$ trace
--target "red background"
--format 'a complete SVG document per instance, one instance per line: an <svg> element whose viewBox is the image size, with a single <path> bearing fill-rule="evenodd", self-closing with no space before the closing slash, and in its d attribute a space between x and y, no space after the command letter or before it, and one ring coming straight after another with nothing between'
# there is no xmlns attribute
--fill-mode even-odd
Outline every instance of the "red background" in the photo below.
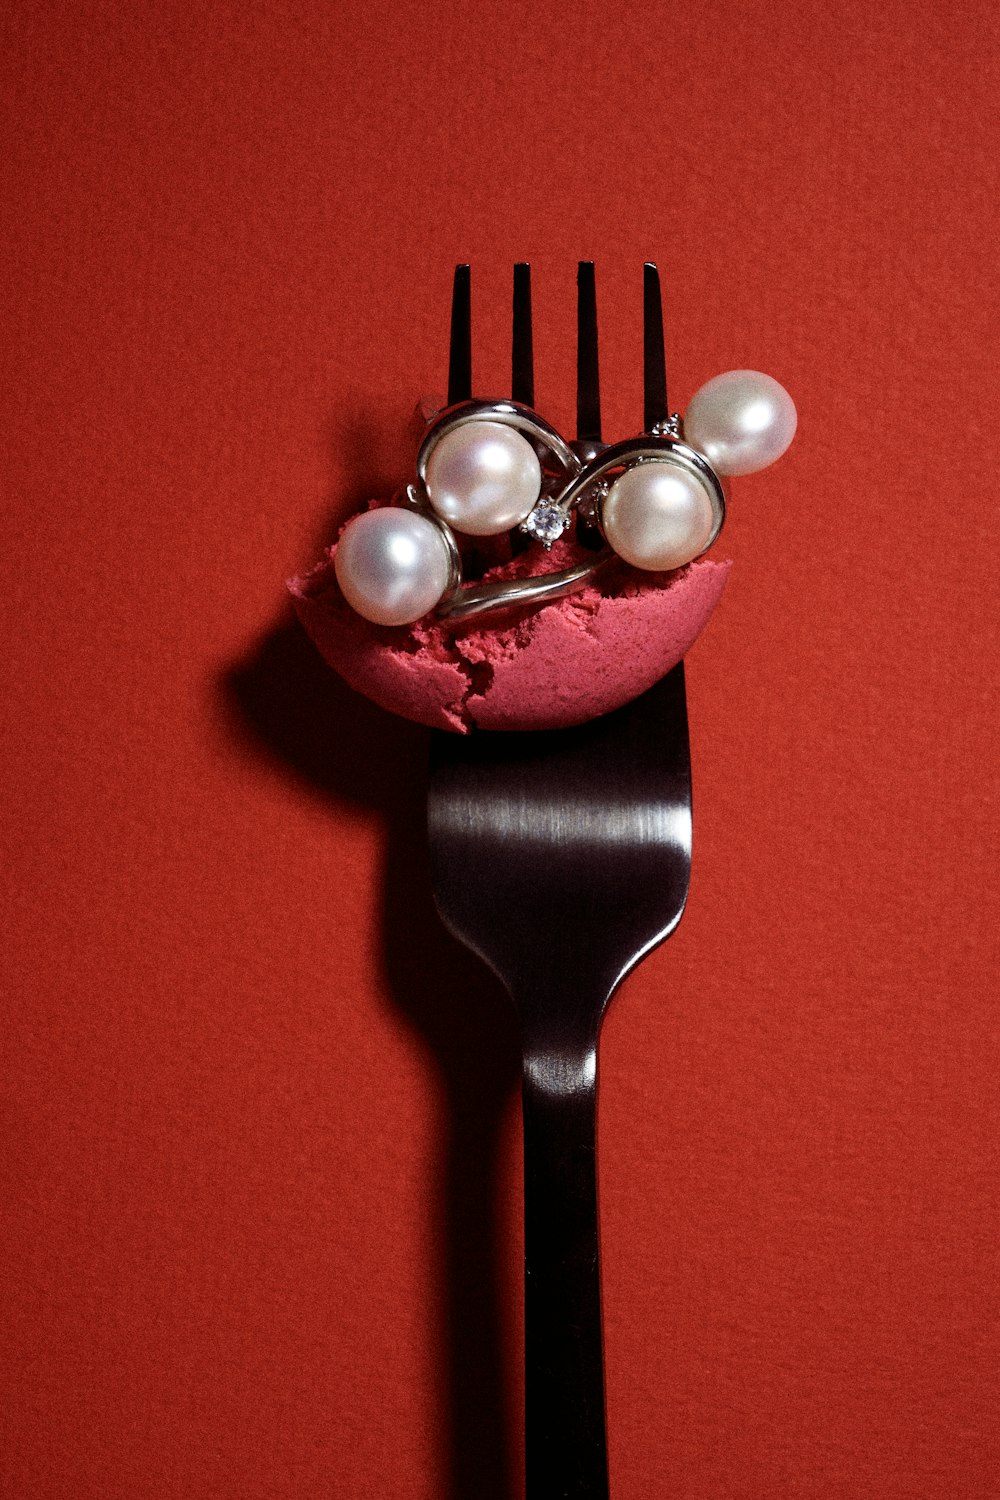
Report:
<svg viewBox="0 0 1000 1500"><path fill-rule="evenodd" d="M419 829L426 736L343 690L289 620L281 579L312 562L336 518L408 474L415 398L444 384L451 266L473 262L478 392L504 389L511 262L534 263L538 405L564 426L571 418L575 261L598 260L607 434L639 426L641 261L662 265L674 403L721 369L751 365L781 378L801 409L797 442L774 471L738 482L721 550L737 564L720 610L688 659L696 799L696 868L685 922L622 990L604 1031L600 1154L611 1463L614 1498L969 1500L998 1495L997 1061L996 498L997 25L994 6L706 1L689 11L591 3L442 6L89 4L16 5L7 19L5 458L5 991L2 1492L14 1500L316 1500L320 1497L493 1500L519 1492L519 1147L514 1029L499 991L436 927L425 894Z"/></svg>

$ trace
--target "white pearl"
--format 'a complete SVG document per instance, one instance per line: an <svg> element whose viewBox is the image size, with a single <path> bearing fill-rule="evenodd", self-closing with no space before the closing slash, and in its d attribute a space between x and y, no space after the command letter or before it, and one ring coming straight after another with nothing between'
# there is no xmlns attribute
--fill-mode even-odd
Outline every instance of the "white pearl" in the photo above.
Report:
<svg viewBox="0 0 1000 1500"><path fill-rule="evenodd" d="M681 567L699 555L709 543L715 519L711 498L706 486L690 470L671 460L640 461L624 471L613 483L602 505L602 523L608 541L619 556L637 568L658 571Z"/></svg>
<svg viewBox="0 0 1000 1500"><path fill-rule="evenodd" d="M788 392L771 376L755 371L737 370L715 376L697 391L684 415L684 440L706 456L718 474L729 476L753 473L773 463L786 451L794 436L797 423L796 409Z"/></svg>
<svg viewBox="0 0 1000 1500"><path fill-rule="evenodd" d="M338 541L334 561L337 582L348 603L365 618L377 624L392 626L412 623L437 605L449 584L450 566L447 544L437 525L429 518L412 510L391 506L362 513L349 522Z"/></svg>
<svg viewBox="0 0 1000 1500"><path fill-rule="evenodd" d="M430 502L437 514L456 530L473 536L495 535L513 528L529 514L541 493L541 463L531 445L516 429L502 423L483 420L464 423L446 433L432 449L426 464L426 485Z"/></svg>

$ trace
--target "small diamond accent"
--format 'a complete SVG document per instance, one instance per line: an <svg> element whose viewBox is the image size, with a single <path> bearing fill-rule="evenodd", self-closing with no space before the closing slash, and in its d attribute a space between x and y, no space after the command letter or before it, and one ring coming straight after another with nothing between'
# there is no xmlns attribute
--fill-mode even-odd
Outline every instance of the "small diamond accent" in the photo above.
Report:
<svg viewBox="0 0 1000 1500"><path fill-rule="evenodd" d="M518 529L540 541L547 550L560 537L570 524L570 514L550 502L540 502L521 524Z"/></svg>

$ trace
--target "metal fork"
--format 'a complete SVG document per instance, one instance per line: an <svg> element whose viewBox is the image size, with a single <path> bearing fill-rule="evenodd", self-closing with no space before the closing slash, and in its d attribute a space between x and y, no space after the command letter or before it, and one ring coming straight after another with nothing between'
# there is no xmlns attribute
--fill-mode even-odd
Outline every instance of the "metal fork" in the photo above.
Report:
<svg viewBox="0 0 1000 1500"><path fill-rule="evenodd" d="M450 931L488 964L508 988L519 1013L522 1034L525 1214L526 1465L528 1500L606 1500L609 1495L599 1274L596 1153L598 1035L607 1004L628 973L676 927L685 905L691 862L691 782L683 664L640 699L617 712L580 727L545 733L433 734L428 814L432 879L437 908ZM596 307L592 263L582 263L578 283L578 443L601 446ZM644 267L644 419L647 430L667 416L660 289L655 266ZM472 397L468 267L458 267L453 298L449 404ZM527 266L515 270L513 397L533 400L530 297Z"/></svg>

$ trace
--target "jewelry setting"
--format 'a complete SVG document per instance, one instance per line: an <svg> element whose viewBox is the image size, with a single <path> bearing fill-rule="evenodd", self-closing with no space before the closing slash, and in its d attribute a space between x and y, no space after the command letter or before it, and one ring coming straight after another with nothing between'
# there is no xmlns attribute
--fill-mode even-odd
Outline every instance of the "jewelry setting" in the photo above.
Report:
<svg viewBox="0 0 1000 1500"><path fill-rule="evenodd" d="M409 625L429 613L454 619L553 600L580 588L615 558L643 572L675 571L705 554L719 535L725 518L729 478L767 468L787 450L798 421L791 397L772 376L742 369L715 376L696 392L683 416L667 411L659 280L655 265L644 267L644 326L647 399L643 434L608 445L601 441L599 405L578 412L578 438L570 444L533 408L529 267L515 266L514 315L514 399L472 400L469 266L456 267L453 300L448 405L430 421L416 457L416 477L390 505L356 515L343 531L334 557L337 582L348 603L365 618L380 625ZM569 568L500 581L465 583L457 535L478 538L518 533L548 550L574 523L589 555ZM596 313L592 262L580 263L578 363L581 387L596 392Z"/></svg>

